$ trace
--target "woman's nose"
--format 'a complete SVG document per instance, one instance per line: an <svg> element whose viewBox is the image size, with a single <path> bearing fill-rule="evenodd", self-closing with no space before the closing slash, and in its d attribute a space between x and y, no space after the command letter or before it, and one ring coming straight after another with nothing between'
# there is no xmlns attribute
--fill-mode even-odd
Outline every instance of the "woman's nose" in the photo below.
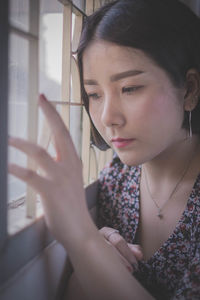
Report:
<svg viewBox="0 0 200 300"><path fill-rule="evenodd" d="M121 107L120 102L116 97L112 96L105 98L103 104L102 112L101 116L101 120L104 126L108 127L115 126L122 126L125 122L125 116Z"/></svg>

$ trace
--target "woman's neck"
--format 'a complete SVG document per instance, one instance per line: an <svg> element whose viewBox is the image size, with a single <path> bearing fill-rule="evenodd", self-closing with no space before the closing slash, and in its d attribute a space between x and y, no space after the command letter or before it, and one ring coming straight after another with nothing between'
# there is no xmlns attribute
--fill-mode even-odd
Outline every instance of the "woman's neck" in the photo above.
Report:
<svg viewBox="0 0 200 300"><path fill-rule="evenodd" d="M160 154L154 159L143 164L142 167L143 171L145 167L145 172L148 178L149 184L151 188L152 194L157 194L159 187L169 186L169 189L177 182L184 172L189 173L193 167L200 168L199 164L194 164L194 162L197 157L197 155L200 151L199 140L200 142L199 136L193 134L193 137L177 142L168 149Z"/></svg>

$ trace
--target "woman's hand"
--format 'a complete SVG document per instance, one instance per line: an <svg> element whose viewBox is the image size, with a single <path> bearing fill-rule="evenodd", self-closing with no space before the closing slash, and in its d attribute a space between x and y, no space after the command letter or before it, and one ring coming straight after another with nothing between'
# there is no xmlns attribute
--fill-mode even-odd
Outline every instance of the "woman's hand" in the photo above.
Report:
<svg viewBox="0 0 200 300"><path fill-rule="evenodd" d="M148 293L132 275L127 270L117 254L115 254L112 247L107 244L92 221L88 211L85 199L85 192L83 187L82 172L82 164L76 152L70 135L59 115L53 107L44 96L41 96L39 103L47 119L54 137L57 157L55 161L44 149L39 146L24 140L17 138L11 138L9 143L29 156L34 160L38 168L42 169L44 174L38 174L36 171L28 170L15 164L9 164L9 172L26 182L31 186L41 195L47 224L57 240L60 241L68 252L78 279L88 298L97 300L106 299L114 299L118 300L125 299L153 299Z"/></svg>
<svg viewBox="0 0 200 300"><path fill-rule="evenodd" d="M124 238L119 234L118 230L108 227L104 227L99 230L99 233L103 236L105 241L112 247L112 249L117 255L128 270L130 272L136 271L138 266L138 260L141 260L143 257L142 251L140 246L138 245L131 244L126 242ZM75 299L86 300L87 298L84 293L84 291L81 286L79 282L75 273L73 272L68 283L65 298L70 300Z"/></svg>
<svg viewBox="0 0 200 300"><path fill-rule="evenodd" d="M14 164L9 164L9 172L27 183L39 193L42 197L42 201L47 224L56 239L63 243L65 242L66 236L70 233L73 225L73 231L78 230L78 226L82 225L81 221L89 219L85 198L85 194L83 186L82 173L82 164L77 154L70 135L61 118L49 101L42 95L39 100L39 104L50 126L54 139L56 154L56 159L52 158L45 149L37 145L19 138L9 138L9 144L20 150L32 158L35 162L38 168L43 170L42 175L35 171L29 170Z"/></svg>
<svg viewBox="0 0 200 300"><path fill-rule="evenodd" d="M132 272L137 270L138 266L138 260L141 260L143 257L142 251L140 246L138 245L131 244L126 242L124 238L119 234L118 230L108 227L104 227L99 230L99 231L103 236L107 242L108 243L112 245L118 253L122 261L128 270L132 273Z"/></svg>

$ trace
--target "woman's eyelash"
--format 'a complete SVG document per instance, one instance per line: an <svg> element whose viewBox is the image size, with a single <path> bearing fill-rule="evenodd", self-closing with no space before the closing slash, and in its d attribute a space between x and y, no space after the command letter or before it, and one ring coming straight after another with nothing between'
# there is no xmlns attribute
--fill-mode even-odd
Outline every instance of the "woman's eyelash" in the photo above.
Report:
<svg viewBox="0 0 200 300"><path fill-rule="evenodd" d="M143 86L134 86L130 87L126 87L122 88L122 92L125 93L129 94L130 92L130 94L135 91L136 91L142 87Z"/></svg>
<svg viewBox="0 0 200 300"><path fill-rule="evenodd" d="M130 94L138 90L139 89L143 87L141 86L133 86L129 87L126 87L122 88L122 93L125 93ZM90 100L90 98L92 99L96 99L96 100L100 98L101 96L96 93L91 93L87 94L87 95Z"/></svg>
<svg viewBox="0 0 200 300"><path fill-rule="evenodd" d="M98 99L101 97L96 93L90 93L92 94L87 94L88 98Z"/></svg>

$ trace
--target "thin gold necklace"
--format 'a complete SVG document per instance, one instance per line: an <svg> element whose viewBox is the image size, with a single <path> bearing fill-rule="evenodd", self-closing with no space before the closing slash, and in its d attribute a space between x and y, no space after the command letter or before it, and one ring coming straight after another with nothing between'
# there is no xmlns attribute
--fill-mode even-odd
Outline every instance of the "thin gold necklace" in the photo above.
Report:
<svg viewBox="0 0 200 300"><path fill-rule="evenodd" d="M175 193L179 185L182 181L186 174L189 168L195 153L196 151L196 147L195 150L182 174L175 186L170 194L169 198L165 201L163 205L160 207L153 196L152 195L149 186L146 173L145 167L143 167L145 178L146 185L148 190L148 192L158 211L157 214L157 216L161 219L163 218L163 214L162 211L166 204L172 197Z"/></svg>

